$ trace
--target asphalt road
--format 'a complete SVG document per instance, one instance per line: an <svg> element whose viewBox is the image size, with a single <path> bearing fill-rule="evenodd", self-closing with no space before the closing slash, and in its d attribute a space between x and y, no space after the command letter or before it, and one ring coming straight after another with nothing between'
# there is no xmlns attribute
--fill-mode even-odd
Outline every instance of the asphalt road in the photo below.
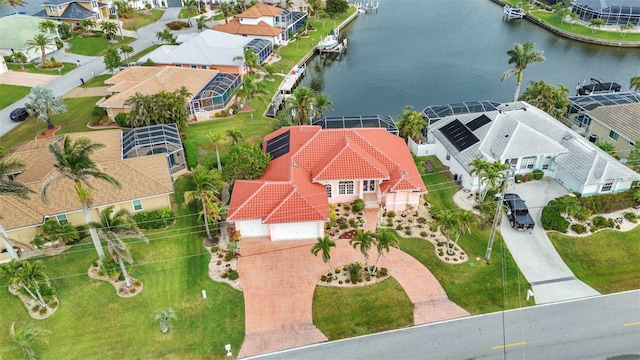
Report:
<svg viewBox="0 0 640 360"><path fill-rule="evenodd" d="M250 359L468 359L598 359L625 360L640 359L640 290L544 305L491 314L469 317L355 338L319 344L254 357Z"/></svg>

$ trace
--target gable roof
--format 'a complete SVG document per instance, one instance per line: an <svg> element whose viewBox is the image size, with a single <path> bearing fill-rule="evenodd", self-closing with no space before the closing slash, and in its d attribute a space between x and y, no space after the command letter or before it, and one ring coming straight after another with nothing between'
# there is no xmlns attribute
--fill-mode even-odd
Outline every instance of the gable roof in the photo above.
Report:
<svg viewBox="0 0 640 360"><path fill-rule="evenodd" d="M137 93L144 95L149 95L158 93L161 91L172 92L184 87L194 96L199 93L218 72L217 70L197 69L167 66L157 67L151 67L142 66L138 67L129 67L115 75L105 81L105 84L114 84L108 90L114 93L113 95L99 104L100 107L108 107L123 108L126 100Z"/></svg>
<svg viewBox="0 0 640 360"><path fill-rule="evenodd" d="M247 9L234 17L239 18L259 18L265 16L274 17L283 12L284 9L262 3L259 3Z"/></svg>
<svg viewBox="0 0 640 360"><path fill-rule="evenodd" d="M236 35L225 32L212 30L205 30L190 38L179 45L164 45L148 54L143 57L142 60L150 59L157 64L182 64L215 65L241 66L244 47L252 40L239 35Z"/></svg>
<svg viewBox="0 0 640 360"><path fill-rule="evenodd" d="M257 180L248 181L240 180L235 182L230 204L228 219L233 221L260 219L264 223L274 223L308 221L324 221L328 219L328 201L325 185L326 181L345 180L376 179L382 180L380 188L383 193L403 191L426 192L426 188L404 141L382 128L322 129L318 126L293 126L282 128L266 136L264 140L264 151L268 152L269 146L275 142L285 141L288 148L287 152L272 159L263 175Z"/></svg>
<svg viewBox="0 0 640 360"><path fill-rule="evenodd" d="M49 145L62 138L35 140L16 145L4 159L8 161L17 160L24 164L24 171L16 176L16 180L21 181L35 192L30 199L20 199L12 197L0 196L0 208L2 208L2 221L6 230L10 230L41 225L45 216L81 211L81 204L78 200L71 180L61 179L53 182L48 191L48 202L43 202L39 196L43 183L58 173L53 167L53 159L48 149ZM173 188L165 153L121 160L121 130L105 130L99 131L68 134L72 139L87 138L92 142L104 143L105 147L96 151L92 157L101 170L116 177L123 188L118 189L103 181L91 181L93 192L93 207L100 207L131 200L173 193Z"/></svg>
<svg viewBox="0 0 640 360"><path fill-rule="evenodd" d="M627 139L635 142L640 141L640 103L632 103L627 104L600 106L589 111L589 113L594 119L618 133Z"/></svg>
<svg viewBox="0 0 640 360"><path fill-rule="evenodd" d="M258 24L254 25L241 24L237 17L230 21L226 24L219 24L211 28L214 30L231 34L244 35L265 36L276 37L285 30L271 26L264 21L260 21Z"/></svg>

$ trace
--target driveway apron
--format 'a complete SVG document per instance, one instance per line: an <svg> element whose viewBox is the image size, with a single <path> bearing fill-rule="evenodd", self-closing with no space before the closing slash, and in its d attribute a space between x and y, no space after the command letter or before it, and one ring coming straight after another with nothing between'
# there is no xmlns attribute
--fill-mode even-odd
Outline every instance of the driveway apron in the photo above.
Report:
<svg viewBox="0 0 640 360"><path fill-rule="evenodd" d="M599 295L597 291L578 280L559 255L541 225L541 215L542 209L550 200L568 194L567 190L555 180L546 177L541 180L519 184L506 191L519 194L525 201L536 224L534 231L519 231L511 228L505 214L500 225L501 233L515 261L525 277L532 287L536 304L555 302Z"/></svg>
<svg viewBox="0 0 640 360"><path fill-rule="evenodd" d="M320 257L313 256L310 251L316 240L270 242L267 238L241 240L241 255L238 261L238 271L242 280L245 303L245 339L238 357L244 357L320 342L328 340L313 323L312 314L313 295L320 276L330 270ZM395 248L381 258L380 265L389 269L389 273L400 283L414 305L414 324L421 324L469 315L466 311L449 301L444 291L432 274L425 267L412 257ZM350 246L347 239L336 241L337 245L331 252L331 264L336 266L363 261L361 253ZM373 250L369 257L374 258L378 255Z"/></svg>

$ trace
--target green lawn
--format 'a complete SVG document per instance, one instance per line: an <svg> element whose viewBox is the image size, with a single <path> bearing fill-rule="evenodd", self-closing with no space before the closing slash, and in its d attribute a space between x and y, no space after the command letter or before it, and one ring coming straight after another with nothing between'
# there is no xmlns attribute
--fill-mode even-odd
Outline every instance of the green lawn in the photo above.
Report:
<svg viewBox="0 0 640 360"><path fill-rule="evenodd" d="M0 329L7 331L14 321L18 327L31 323L51 331L47 338L50 345L37 345L35 350L45 359L220 359L225 358L224 344L230 343L236 355L244 339L244 306L242 293L225 284L216 283L209 279L207 266L210 256L202 246L202 236L192 230L196 223L195 216L180 217L174 228L149 233L150 243L129 243L136 263L130 273L144 283L144 289L138 296L126 299L119 298L110 284L87 278L87 268L97 257L91 242L79 245L58 256L44 258L47 271L58 294L61 306L51 318L40 321L31 320L21 302L5 290L0 291L0 306L2 310ZM153 317L154 313L169 307L173 308L178 318L169 332L163 335ZM19 349L6 335L0 338L0 356L7 360L20 358ZM180 205L183 191L192 184L182 178L176 182L176 201ZM178 207L178 213L184 215L194 213L195 209ZM201 290L207 291L207 300L201 298ZM7 279L0 277L0 284L5 284Z"/></svg>
<svg viewBox="0 0 640 360"><path fill-rule="evenodd" d="M197 12L192 10L191 13L188 12L186 8L182 8L178 16L178 19L185 19L193 17L198 15Z"/></svg>
<svg viewBox="0 0 640 360"><path fill-rule="evenodd" d="M91 111L98 100L103 97L94 97L72 98L64 100L68 110L63 114L52 115L53 124L61 126L61 129L55 134L60 134L84 131L90 131L87 125L91 117ZM0 141L6 149L10 149L15 144L26 141L33 140L38 133L46 129L46 122L38 122L34 117L30 117L8 133L0 137Z"/></svg>
<svg viewBox="0 0 640 360"><path fill-rule="evenodd" d="M617 41L627 41L631 42L636 41L640 41L640 33L624 32L624 39L621 35L620 31L606 31L602 29L596 29L594 33L594 28L589 27L577 24L561 23L561 21L554 13L538 10L533 12L532 14L547 23L555 27L571 33L599 39L603 39Z"/></svg>
<svg viewBox="0 0 640 360"><path fill-rule="evenodd" d="M102 75L98 75L90 79L85 81L84 85L79 86L83 88L99 87L108 86L104 84L104 81L112 77L114 75L108 74L104 74Z"/></svg>
<svg viewBox="0 0 640 360"><path fill-rule="evenodd" d="M638 242L640 238L640 226L629 232L604 231L585 237L573 237L557 233L549 233L549 237L562 258L577 277L598 291L605 294L637 289L640 288L640 246Z"/></svg>
<svg viewBox="0 0 640 360"><path fill-rule="evenodd" d="M140 28L149 24L153 23L157 21L163 16L164 10L154 9L147 13L134 12L133 19L124 19L123 24L123 28L126 30L130 30L135 31Z"/></svg>
<svg viewBox="0 0 640 360"><path fill-rule="evenodd" d="M314 294L313 305L313 320L316 325L329 340L334 340L407 327L413 325L413 305L403 289L397 281L390 277L382 282L371 286L344 288L317 286Z"/></svg>
<svg viewBox="0 0 640 360"><path fill-rule="evenodd" d="M124 37L124 40L120 40L120 36L116 37L118 43L116 44L110 43L106 37L94 37L86 38L75 36L72 39L68 40L70 47L66 52L89 56L100 56L104 54L108 48L116 48L122 45L130 43L137 39L130 37Z"/></svg>
<svg viewBox="0 0 640 360"><path fill-rule="evenodd" d="M0 109L3 109L30 93L31 88L23 86L12 85L4 84L0 84L0 94L3 94L0 97ZM1 120L5 122L5 119Z"/></svg>
<svg viewBox="0 0 640 360"><path fill-rule="evenodd" d="M29 63L24 65L24 71L30 73L40 74L55 75L63 75L75 69L78 66L74 63L62 63L63 65L59 73L58 69L42 69L38 68L36 63ZM14 63L7 63L7 69L14 71L23 71L21 65Z"/></svg>

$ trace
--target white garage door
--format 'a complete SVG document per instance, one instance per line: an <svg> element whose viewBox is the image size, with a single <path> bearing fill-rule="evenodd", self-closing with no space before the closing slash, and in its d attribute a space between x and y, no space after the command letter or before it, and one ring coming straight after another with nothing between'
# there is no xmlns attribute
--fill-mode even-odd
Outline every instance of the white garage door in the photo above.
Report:
<svg viewBox="0 0 640 360"><path fill-rule="evenodd" d="M315 239L321 235L319 231L321 228L321 223L315 222L300 222L294 223L273 224L271 236L272 241L285 240L312 239Z"/></svg>

